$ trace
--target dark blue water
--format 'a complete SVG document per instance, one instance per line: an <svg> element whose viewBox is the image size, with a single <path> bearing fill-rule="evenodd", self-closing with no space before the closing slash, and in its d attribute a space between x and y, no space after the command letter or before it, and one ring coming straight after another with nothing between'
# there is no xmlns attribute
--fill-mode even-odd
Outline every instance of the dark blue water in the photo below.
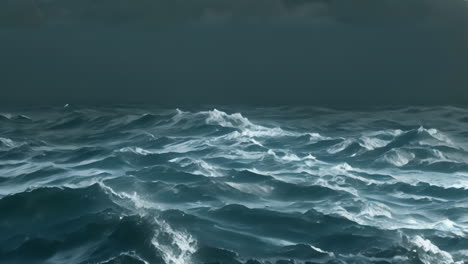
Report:
<svg viewBox="0 0 468 264"><path fill-rule="evenodd" d="M68 106L57 108L33 108L2 111L0 117L0 263L244 263L468 263L468 109L452 107L423 108L415 107L369 111L339 111L320 108L287 108L208 107L201 109L160 109L152 107L126 107L96 108Z"/></svg>

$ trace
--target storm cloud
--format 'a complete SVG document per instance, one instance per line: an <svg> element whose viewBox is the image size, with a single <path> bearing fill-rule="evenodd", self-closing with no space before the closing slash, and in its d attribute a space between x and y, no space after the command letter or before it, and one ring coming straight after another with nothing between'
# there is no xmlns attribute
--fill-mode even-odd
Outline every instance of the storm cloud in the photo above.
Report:
<svg viewBox="0 0 468 264"><path fill-rule="evenodd" d="M374 24L379 23L391 23L395 24L439 21L446 22L466 19L467 3L462 0L451 0L447 1L437 0L351 0L203 0L194 1L188 0L84 0L80 1L72 0L5 0L0 3L0 26L40 25L128 25L135 24L151 26L156 26L202 22L260 21L267 21L284 22L289 19L307 21L326 18L348 23L357 22Z"/></svg>
<svg viewBox="0 0 468 264"><path fill-rule="evenodd" d="M118 0L83 1L67 0L7 0L0 2L0 88L2 95L0 100L3 104L94 103L106 103L205 104L311 104L338 107L371 105L432 104L468 104L468 7L464 0L405 0L256 0L252 1L214 0Z"/></svg>

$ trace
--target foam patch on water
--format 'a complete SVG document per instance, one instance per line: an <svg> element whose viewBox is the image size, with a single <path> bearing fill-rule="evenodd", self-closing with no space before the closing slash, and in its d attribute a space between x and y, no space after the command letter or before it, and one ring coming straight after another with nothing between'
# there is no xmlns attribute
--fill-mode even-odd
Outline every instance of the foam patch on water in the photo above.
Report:
<svg viewBox="0 0 468 264"><path fill-rule="evenodd" d="M424 140L420 141L420 144L434 145L441 144L448 146L455 146L453 141L446 135L438 130L434 128L427 129L421 126L418 130L419 133L425 132L429 134L432 138L436 140L436 142L428 141Z"/></svg>
<svg viewBox="0 0 468 264"><path fill-rule="evenodd" d="M222 111L216 109L209 111L200 113L207 116L205 122L208 124L219 125L225 127L235 128L240 129L242 136L253 137L268 137L291 136L295 136L299 134L293 133L282 129L278 127L271 128L255 124L241 114L240 113L228 114Z"/></svg>
<svg viewBox="0 0 468 264"><path fill-rule="evenodd" d="M396 149L390 151L385 154L381 160L382 160L393 165L397 167L402 167L408 164L409 163L416 157L415 154L405 150L400 149Z"/></svg>
<svg viewBox="0 0 468 264"><path fill-rule="evenodd" d="M222 173L214 166L203 160L187 158L175 158L168 161L170 162L179 164L182 168L185 168L192 167L192 168L189 172L194 174L212 177L222 176Z"/></svg>
<svg viewBox="0 0 468 264"><path fill-rule="evenodd" d="M340 152L344 150L352 144L354 142L351 140L344 140L344 141L333 146L328 149L327 148L327 152L331 154L335 154Z"/></svg>
<svg viewBox="0 0 468 264"><path fill-rule="evenodd" d="M24 144L25 143L16 142L11 139L2 137L0 137L0 147L3 146L5 146L7 148L13 148L18 147Z"/></svg>
<svg viewBox="0 0 468 264"><path fill-rule="evenodd" d="M360 146L361 146L368 150L373 150L379 148L384 147L391 141L387 140L383 140L378 138L365 136L362 136L359 141Z"/></svg>
<svg viewBox="0 0 468 264"><path fill-rule="evenodd" d="M145 156L151 154L153 154L153 152L149 151L139 147L125 147L118 150L116 151L118 152L127 153L132 153Z"/></svg>
<svg viewBox="0 0 468 264"><path fill-rule="evenodd" d="M155 218L156 223L159 225L159 229L157 231L155 236L152 240L152 244L159 249L166 264L188 264L192 263L191 258L192 254L196 252L197 248L197 243L195 239L189 234L181 231L177 231L174 229L167 223L163 220ZM167 237L169 234L169 240L166 238L161 239L160 237Z"/></svg>
<svg viewBox="0 0 468 264"><path fill-rule="evenodd" d="M381 203L375 202L366 202L364 207L358 215L360 217L364 217L372 219L376 217L380 217L383 216L389 218L393 218L391 210L389 207Z"/></svg>
<svg viewBox="0 0 468 264"><path fill-rule="evenodd" d="M425 264L432 264L436 263L441 264L451 264L455 263L451 254L440 249L429 240L424 238L420 236L416 236L412 238L411 237L410 242L414 247L413 251L417 252L421 260ZM462 261L456 263L462 264Z"/></svg>

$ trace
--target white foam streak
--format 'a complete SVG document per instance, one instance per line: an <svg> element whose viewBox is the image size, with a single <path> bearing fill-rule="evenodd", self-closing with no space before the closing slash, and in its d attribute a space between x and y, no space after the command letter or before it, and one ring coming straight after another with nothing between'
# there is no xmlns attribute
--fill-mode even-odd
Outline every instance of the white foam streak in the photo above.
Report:
<svg viewBox="0 0 468 264"><path fill-rule="evenodd" d="M260 197L264 197L269 195L275 189L271 186L266 185L250 183L246 184L230 182L226 182L226 184L242 192L256 195Z"/></svg>
<svg viewBox="0 0 468 264"><path fill-rule="evenodd" d="M152 239L152 243L160 252L166 264L186 264L191 263L190 257L197 250L196 241L190 234L180 231L175 230L163 220L156 217L155 221L158 225L154 238ZM115 192L112 188L101 183L101 187L106 191L124 200L128 200L132 202L135 209L145 215L146 209L161 209L158 205L154 203L146 201L143 199L135 192L131 195L124 192ZM171 239L170 244L166 241L162 242L159 241L158 236L163 233L169 235Z"/></svg>
<svg viewBox="0 0 468 264"><path fill-rule="evenodd" d="M215 177L222 176L222 173L214 166L210 164L203 160L187 158L176 158L169 160L169 162L176 163L180 165L183 168L193 165L196 169L189 171L190 173L211 177Z"/></svg>
<svg viewBox="0 0 468 264"><path fill-rule="evenodd" d="M331 154L335 154L344 150L353 143L352 140L344 140L344 141L339 143L335 145L334 145L328 149L327 148L327 152Z"/></svg>
<svg viewBox="0 0 468 264"><path fill-rule="evenodd" d="M153 152L146 150L142 148L136 147L125 147L118 150L116 151L118 152L127 153L125 152L132 153L145 156L151 154L153 154Z"/></svg>
<svg viewBox="0 0 468 264"><path fill-rule="evenodd" d="M144 263L144 264L148 264L150 263L146 261L137 255L136 254L136 253L132 251L130 252L124 252L120 254L119 254L118 258L120 256L129 256L133 258L135 258L140 261ZM112 257L108 259L100 262L97 263L99 264L105 264L110 262L116 259L117 257ZM61 263L63 263L63 261L58 262ZM69 259L66 260L69 261ZM119 262L120 264L120 261Z"/></svg>
<svg viewBox="0 0 468 264"><path fill-rule="evenodd" d="M0 137L0 144L1 142L0 146L0 148L2 144L3 145L10 149L13 148L18 147L24 144L25 143L22 143L16 142L8 138Z"/></svg>
<svg viewBox="0 0 468 264"><path fill-rule="evenodd" d="M155 218L155 221L159 224L159 229L155 236L152 240L152 244L159 249L166 264L187 264L191 263L191 255L195 252L197 248L196 241L190 234L183 232L174 230L171 226L161 219ZM171 243L163 242L159 242L158 236L162 233L169 234L172 240Z"/></svg>
<svg viewBox="0 0 468 264"><path fill-rule="evenodd" d="M372 150L386 146L390 141L388 140L383 140L378 138L372 137L362 136L360 139L359 143L360 145L361 146L368 150Z"/></svg>
<svg viewBox="0 0 468 264"><path fill-rule="evenodd" d="M382 216L389 218L393 218L391 211L391 209L387 206L381 203L375 202L366 202L364 208L358 215L360 217L365 217L372 218Z"/></svg>

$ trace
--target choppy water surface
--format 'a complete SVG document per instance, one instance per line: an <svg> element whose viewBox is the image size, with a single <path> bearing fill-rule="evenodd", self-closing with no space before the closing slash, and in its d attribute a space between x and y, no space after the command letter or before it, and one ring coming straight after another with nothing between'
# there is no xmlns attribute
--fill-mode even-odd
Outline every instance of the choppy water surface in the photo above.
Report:
<svg viewBox="0 0 468 264"><path fill-rule="evenodd" d="M7 263L260 263L468 263L468 110L454 107L422 108L415 107L374 111L339 111L317 108L245 108L161 109L146 107L87 108L71 107L4 110L0 116L0 263Z"/></svg>

